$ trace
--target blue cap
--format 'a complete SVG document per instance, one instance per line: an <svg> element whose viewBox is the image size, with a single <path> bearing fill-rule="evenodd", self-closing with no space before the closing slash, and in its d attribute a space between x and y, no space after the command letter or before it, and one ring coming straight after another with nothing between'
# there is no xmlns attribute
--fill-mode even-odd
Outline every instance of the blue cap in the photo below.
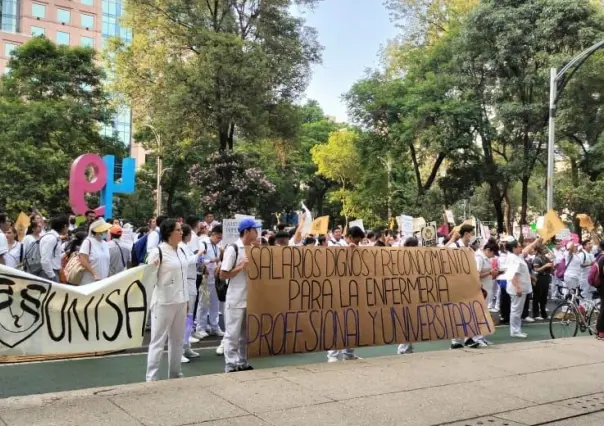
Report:
<svg viewBox="0 0 604 426"><path fill-rule="evenodd" d="M260 228L261 228L261 224L253 219L251 218L245 218L241 220L239 224L238 229L239 232L243 232L245 230Z"/></svg>

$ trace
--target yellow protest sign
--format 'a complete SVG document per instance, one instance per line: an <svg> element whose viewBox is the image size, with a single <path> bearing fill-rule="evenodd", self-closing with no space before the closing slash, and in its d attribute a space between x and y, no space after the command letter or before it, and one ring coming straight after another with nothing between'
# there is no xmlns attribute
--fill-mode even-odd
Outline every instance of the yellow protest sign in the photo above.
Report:
<svg viewBox="0 0 604 426"><path fill-rule="evenodd" d="M346 348L383 345L398 343L441 340L492 334L494 327L481 290L474 254L471 249L379 247L254 247L245 248L249 261L247 272L247 314L248 356L253 357L323 351Z"/></svg>
<svg viewBox="0 0 604 426"><path fill-rule="evenodd" d="M592 231L595 227L593 222L591 218L586 214L577 214L577 218L578 218L580 223L580 227L583 228L587 229L588 231Z"/></svg>
<svg viewBox="0 0 604 426"><path fill-rule="evenodd" d="M328 233L329 221L329 216L322 216L315 219L314 219L311 225L309 233L315 235L325 235Z"/></svg>
<svg viewBox="0 0 604 426"><path fill-rule="evenodd" d="M24 212L20 212L20 213L15 223L15 227L18 235L19 241L23 240L26 234L27 230L30 225L30 219Z"/></svg>
<svg viewBox="0 0 604 426"><path fill-rule="evenodd" d="M544 241L548 241L552 239L559 232L563 230L565 226L558 216L554 210L551 210L544 216L543 227L539 232Z"/></svg>

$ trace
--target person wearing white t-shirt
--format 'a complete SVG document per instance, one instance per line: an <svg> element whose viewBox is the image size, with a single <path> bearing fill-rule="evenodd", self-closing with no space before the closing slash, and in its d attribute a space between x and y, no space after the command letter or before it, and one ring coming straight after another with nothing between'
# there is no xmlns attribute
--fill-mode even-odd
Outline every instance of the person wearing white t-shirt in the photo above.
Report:
<svg viewBox="0 0 604 426"><path fill-rule="evenodd" d="M61 267L61 262L63 251L61 237L67 234L69 222L66 215L61 217L53 218L50 223L51 230L42 236L39 242L40 258L43 277L52 281L59 282L59 274Z"/></svg>
<svg viewBox="0 0 604 426"><path fill-rule="evenodd" d="M527 296L532 293L532 287L531 278L528 265L523 257L523 250L518 241L514 241L506 243L508 254L507 270L505 274L507 282L506 289L511 298L510 319L510 336L516 338L527 338L526 334L522 332L522 314ZM524 249L525 253L529 251L529 247Z"/></svg>
<svg viewBox="0 0 604 426"><path fill-rule="evenodd" d="M247 290L246 269L249 262L244 248L256 242L261 224L250 218L244 218L239 224L238 229L240 237L234 244L230 244L226 247L220 269L220 279L229 281L226 297L225 308L225 335L223 339L225 366L225 373L253 370L247 359L247 326L246 319L247 297Z"/></svg>
<svg viewBox="0 0 604 426"><path fill-rule="evenodd" d="M569 242L567 245L567 251L565 255L565 263L566 267L564 275L564 281L566 288L570 290L579 288L581 274L582 272L582 265L584 260L582 255L580 255L574 242Z"/></svg>
<svg viewBox="0 0 604 426"><path fill-rule="evenodd" d="M328 246L337 246L344 247L348 246L348 245L345 240L342 236L342 230L340 227L336 227L332 232L332 236L333 237L328 240Z"/></svg>
<svg viewBox="0 0 604 426"><path fill-rule="evenodd" d="M0 264L6 264L5 256L7 255L8 251L8 244L7 239L4 233L7 231L10 225L7 217L5 213L0 213Z"/></svg>
<svg viewBox="0 0 604 426"><path fill-rule="evenodd" d="M109 276L110 264L110 254L107 239L108 232L112 225L108 223L102 218L93 222L89 228L89 235L83 242L79 252L80 261L85 271L82 277L81 285L88 284L107 278Z"/></svg>
<svg viewBox="0 0 604 426"><path fill-rule="evenodd" d="M582 249L578 256L582 260L580 280L580 284L581 294L583 298L588 298L588 297L592 291L592 288L589 283L588 280L589 271L595 260L595 257L592 253L592 244L590 240L585 240L582 244Z"/></svg>
<svg viewBox="0 0 604 426"><path fill-rule="evenodd" d="M147 238L146 251L148 253L159 245L160 241L160 226L163 220L167 218L164 216L158 216L155 221L156 225L156 229L150 229L150 231Z"/></svg>
<svg viewBox="0 0 604 426"><path fill-rule="evenodd" d="M22 244L17 239L18 237L16 229L12 225L4 234L7 239L8 246L8 250L4 258L6 266L10 267L15 268L23 262L24 256L24 249Z"/></svg>
<svg viewBox="0 0 604 426"><path fill-rule="evenodd" d="M198 339L203 339L211 335L216 336L223 337L224 333L220 327L219 322L220 303L216 289L216 275L220 267L220 245L222 238L222 226L218 225L213 228L209 241L202 243L202 251L204 252L203 263L205 267L206 276L204 277L205 283L200 289L196 316L197 320L197 325L196 330L193 336Z"/></svg>

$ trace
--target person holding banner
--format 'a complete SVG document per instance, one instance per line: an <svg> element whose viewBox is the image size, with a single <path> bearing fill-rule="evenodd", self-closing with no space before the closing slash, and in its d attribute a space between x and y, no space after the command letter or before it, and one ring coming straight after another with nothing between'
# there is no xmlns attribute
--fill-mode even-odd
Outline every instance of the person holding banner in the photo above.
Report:
<svg viewBox="0 0 604 426"><path fill-rule="evenodd" d="M336 362L342 359L347 361L352 360L357 360L361 358L354 354L354 349L346 348L342 350L329 350L327 353L327 359L329 363ZM352 249L356 249L365 237L365 233L361 229L360 227L355 226L348 229L348 244L344 243ZM334 231L334 239L335 237L335 229ZM340 230L337 227L336 230ZM340 233L341 236L341 230Z"/></svg>
<svg viewBox="0 0 604 426"><path fill-rule="evenodd" d="M187 306L189 301L188 280L187 281L189 263L197 264L198 254L190 257L178 246L182 241L182 228L180 223L173 219L165 219L161 222L160 231L161 243L147 255L147 264L157 265L157 283L154 288L150 304L151 318L151 338L148 351L146 381L155 381L159 379L159 369L165 343L168 341L168 352L169 378L177 378L182 377L181 368L181 359L183 355L183 344L186 328Z"/></svg>
<svg viewBox="0 0 604 426"><path fill-rule="evenodd" d="M246 269L248 261L244 247L255 244L258 234L257 229L262 226L252 218L243 218L238 225L240 237L234 244L230 244L226 247L220 270L220 279L229 281L225 305L225 335L223 341L224 349L225 373L253 370L252 366L248 364L247 355L247 326L246 322L247 292Z"/></svg>

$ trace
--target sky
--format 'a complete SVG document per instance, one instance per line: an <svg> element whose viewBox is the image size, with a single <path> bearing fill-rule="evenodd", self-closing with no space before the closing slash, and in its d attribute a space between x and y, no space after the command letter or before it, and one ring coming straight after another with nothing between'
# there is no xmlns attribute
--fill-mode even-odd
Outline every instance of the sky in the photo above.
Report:
<svg viewBox="0 0 604 426"><path fill-rule="evenodd" d="M320 44L324 47L322 64L314 66L312 79L307 91L307 99L316 99L327 115L335 116L338 121L347 121L346 105L342 100L342 94L346 93L358 79L363 78L366 68L378 68L380 64L380 48L397 35L397 30L390 21L388 13L381 0L324 0L313 10L304 12L303 16L306 20L308 25L317 29Z"/></svg>

